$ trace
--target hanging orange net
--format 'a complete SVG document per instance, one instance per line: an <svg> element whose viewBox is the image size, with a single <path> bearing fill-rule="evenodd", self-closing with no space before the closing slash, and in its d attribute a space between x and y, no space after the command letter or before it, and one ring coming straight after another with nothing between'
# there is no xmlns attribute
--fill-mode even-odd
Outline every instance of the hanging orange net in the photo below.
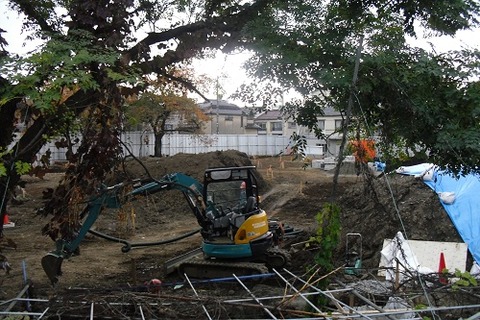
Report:
<svg viewBox="0 0 480 320"><path fill-rule="evenodd" d="M355 140L350 142L350 145L356 162L366 163L373 160L375 158L376 154L375 148L375 144L373 140L363 139L359 140Z"/></svg>

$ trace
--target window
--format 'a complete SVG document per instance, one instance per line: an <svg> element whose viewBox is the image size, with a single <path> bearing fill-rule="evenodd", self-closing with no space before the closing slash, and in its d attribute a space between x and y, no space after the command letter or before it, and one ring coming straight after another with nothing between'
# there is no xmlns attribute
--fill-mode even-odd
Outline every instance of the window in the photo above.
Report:
<svg viewBox="0 0 480 320"><path fill-rule="evenodd" d="M272 122L271 125L271 131L282 131L283 127L282 129L282 122Z"/></svg>
<svg viewBox="0 0 480 320"><path fill-rule="evenodd" d="M335 120L335 129L341 129L343 125L343 120Z"/></svg>
<svg viewBox="0 0 480 320"><path fill-rule="evenodd" d="M225 116L225 121L233 121L233 116Z"/></svg>
<svg viewBox="0 0 480 320"><path fill-rule="evenodd" d="M266 123L264 122L259 122L257 123L256 123L260 128L262 130L266 130Z"/></svg>
<svg viewBox="0 0 480 320"><path fill-rule="evenodd" d="M325 120L319 120L318 119L317 124L318 129L325 130Z"/></svg>
<svg viewBox="0 0 480 320"><path fill-rule="evenodd" d="M288 122L288 128L291 129L296 129L296 123L294 122Z"/></svg>

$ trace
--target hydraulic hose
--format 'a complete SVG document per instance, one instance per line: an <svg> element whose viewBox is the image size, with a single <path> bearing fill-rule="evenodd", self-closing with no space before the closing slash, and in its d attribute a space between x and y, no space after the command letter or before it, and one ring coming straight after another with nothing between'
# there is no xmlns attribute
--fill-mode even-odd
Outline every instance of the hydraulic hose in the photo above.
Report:
<svg viewBox="0 0 480 320"><path fill-rule="evenodd" d="M124 253L129 252L132 248L141 247L145 247L166 244L171 243L191 236L201 231L203 229L199 228L188 232L179 236L165 240L163 240L152 242L148 242L132 243L124 239L117 238L94 230L89 230L88 232L96 236L107 240L122 243L125 245L120 249Z"/></svg>

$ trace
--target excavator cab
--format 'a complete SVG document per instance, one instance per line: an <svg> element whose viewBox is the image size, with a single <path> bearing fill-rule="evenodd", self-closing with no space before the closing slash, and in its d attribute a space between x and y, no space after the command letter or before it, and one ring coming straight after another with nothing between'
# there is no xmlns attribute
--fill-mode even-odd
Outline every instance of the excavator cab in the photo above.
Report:
<svg viewBox="0 0 480 320"><path fill-rule="evenodd" d="M257 187L257 182L254 172L255 167L251 166L236 167L209 169L205 171L204 182L204 190L206 202L206 217L212 222L211 235L205 238L202 247L205 257L221 258L225 259L246 258L264 255L267 249L273 246L273 235L269 230L269 225L266 213L259 208L259 197Z"/></svg>

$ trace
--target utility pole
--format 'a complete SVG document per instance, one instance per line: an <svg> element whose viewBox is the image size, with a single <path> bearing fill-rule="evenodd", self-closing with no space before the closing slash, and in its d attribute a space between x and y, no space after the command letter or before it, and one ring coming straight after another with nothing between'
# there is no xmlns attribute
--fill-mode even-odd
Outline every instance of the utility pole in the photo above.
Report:
<svg viewBox="0 0 480 320"><path fill-rule="evenodd" d="M216 134L219 134L219 79L217 75L216 84Z"/></svg>

